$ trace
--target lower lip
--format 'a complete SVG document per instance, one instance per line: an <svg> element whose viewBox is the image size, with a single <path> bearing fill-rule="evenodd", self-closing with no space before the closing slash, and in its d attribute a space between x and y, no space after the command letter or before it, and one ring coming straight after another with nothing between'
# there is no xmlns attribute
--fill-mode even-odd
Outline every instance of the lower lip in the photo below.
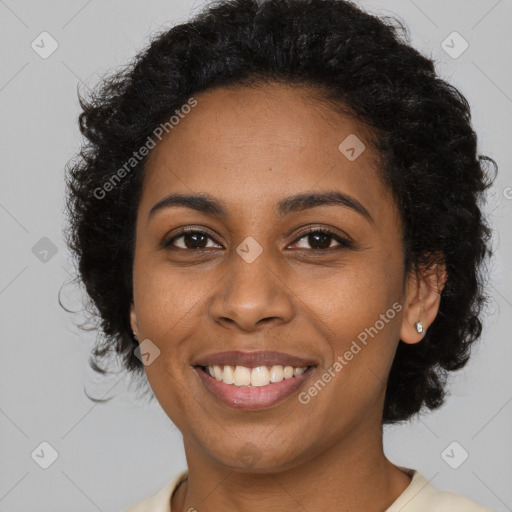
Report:
<svg viewBox="0 0 512 512"><path fill-rule="evenodd" d="M309 367L303 374L275 383L271 383L265 386L237 386L219 381L210 375L200 367L194 367L206 388L223 402L232 407L242 409L259 409L269 407L276 404L289 396L300 387L313 371L314 367Z"/></svg>

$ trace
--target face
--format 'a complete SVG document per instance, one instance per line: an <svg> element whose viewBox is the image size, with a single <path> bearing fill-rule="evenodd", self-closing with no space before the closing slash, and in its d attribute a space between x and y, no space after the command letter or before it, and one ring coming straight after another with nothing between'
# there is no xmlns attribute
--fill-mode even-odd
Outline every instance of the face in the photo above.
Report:
<svg viewBox="0 0 512 512"><path fill-rule="evenodd" d="M131 325L140 340L145 340L149 362L144 366L152 391L168 416L182 432L184 441L213 462L237 468L247 467L247 458L252 459L251 471L276 471L302 462L340 443L371 436L379 431L386 381L400 337L415 343L408 315L414 304L406 293L414 289L413 281L403 281L402 229L398 212L380 178L377 155L370 146L363 128L355 119L330 110L314 100L307 89L275 84L256 88L218 88L195 96L197 104L151 152L137 216ZM308 366L302 374L265 385L255 385L249 388L226 384L196 366L218 352L277 351L302 360L220 357L214 364L248 366L237 371L242 383L253 367L266 366L278 381L281 366ZM207 196L225 211L207 208L199 201L187 205L161 203L170 194ZM293 195L330 194L336 201L292 201ZM265 370L255 370L265 383Z"/></svg>

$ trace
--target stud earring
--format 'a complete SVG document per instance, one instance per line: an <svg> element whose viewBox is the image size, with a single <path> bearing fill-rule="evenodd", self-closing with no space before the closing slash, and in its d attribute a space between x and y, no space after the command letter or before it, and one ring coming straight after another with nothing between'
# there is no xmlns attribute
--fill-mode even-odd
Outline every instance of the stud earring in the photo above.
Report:
<svg viewBox="0 0 512 512"><path fill-rule="evenodd" d="M421 322L417 322L416 324L415 322L415 327L418 333L422 333L423 331L423 326Z"/></svg>

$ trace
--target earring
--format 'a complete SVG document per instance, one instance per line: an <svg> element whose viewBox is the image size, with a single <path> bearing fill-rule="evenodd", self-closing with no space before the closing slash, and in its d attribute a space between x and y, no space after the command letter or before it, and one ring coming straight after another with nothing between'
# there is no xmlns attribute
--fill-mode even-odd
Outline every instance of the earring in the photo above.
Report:
<svg viewBox="0 0 512 512"><path fill-rule="evenodd" d="M422 333L423 331L423 326L421 322L417 322L416 324L415 322L415 326L418 333Z"/></svg>
<svg viewBox="0 0 512 512"><path fill-rule="evenodd" d="M136 335L135 331L132 331L135 339L138 340L137 333Z"/></svg>

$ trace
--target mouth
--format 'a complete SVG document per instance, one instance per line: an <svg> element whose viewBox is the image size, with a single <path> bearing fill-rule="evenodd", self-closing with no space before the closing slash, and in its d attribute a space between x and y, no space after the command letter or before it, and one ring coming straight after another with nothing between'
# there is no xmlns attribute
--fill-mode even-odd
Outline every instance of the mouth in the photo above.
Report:
<svg viewBox="0 0 512 512"><path fill-rule="evenodd" d="M297 366L275 364L271 365L247 366L225 364L227 365L197 365L193 366L207 390L225 404L238 409L259 409L271 407L283 401L307 381L317 365Z"/></svg>

